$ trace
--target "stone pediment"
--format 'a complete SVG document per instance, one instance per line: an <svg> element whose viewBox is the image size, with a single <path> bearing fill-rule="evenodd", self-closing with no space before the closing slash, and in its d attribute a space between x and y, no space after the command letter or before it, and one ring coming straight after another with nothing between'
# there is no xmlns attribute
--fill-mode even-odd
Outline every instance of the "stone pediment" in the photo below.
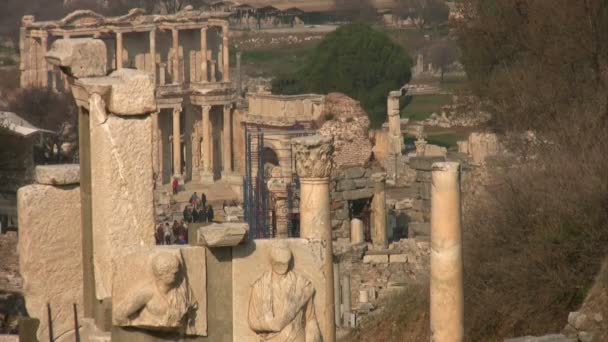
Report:
<svg viewBox="0 0 608 342"><path fill-rule="evenodd" d="M89 10L76 10L65 17L58 22L58 26L95 26L100 25L105 23L105 17L93 11Z"/></svg>

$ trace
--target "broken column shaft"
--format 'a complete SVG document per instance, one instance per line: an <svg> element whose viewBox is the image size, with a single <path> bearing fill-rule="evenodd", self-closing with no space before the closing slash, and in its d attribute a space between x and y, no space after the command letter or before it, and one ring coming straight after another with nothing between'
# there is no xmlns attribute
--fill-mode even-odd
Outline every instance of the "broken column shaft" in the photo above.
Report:
<svg viewBox="0 0 608 342"><path fill-rule="evenodd" d="M386 177L386 173L376 173L372 175L372 179L374 182L374 196L372 202L373 229L372 240L373 244L379 247L386 248L388 247L388 239L386 227L387 226L386 211L386 193L385 189Z"/></svg>
<svg viewBox="0 0 608 342"><path fill-rule="evenodd" d="M463 341L464 336L463 315L463 275L461 233L460 180L459 163L451 162L442 162L433 164L432 171L431 210L431 244L430 311L431 341L440 342L454 342Z"/></svg>
<svg viewBox="0 0 608 342"><path fill-rule="evenodd" d="M326 282L325 286L326 296L326 307L322 318L327 323L328 329L323 332L324 341L335 342L335 315L334 298L332 233L330 217L330 200L329 183L333 161L332 157L334 149L332 137L315 136L292 139L292 145L296 160L296 168L300 183L300 237L308 239L320 239L326 243L324 263L322 267Z"/></svg>

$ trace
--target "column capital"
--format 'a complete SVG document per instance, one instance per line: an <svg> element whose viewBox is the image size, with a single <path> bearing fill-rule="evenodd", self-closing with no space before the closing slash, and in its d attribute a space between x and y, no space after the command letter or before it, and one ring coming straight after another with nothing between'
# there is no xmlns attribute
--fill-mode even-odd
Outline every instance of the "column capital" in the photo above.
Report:
<svg viewBox="0 0 608 342"><path fill-rule="evenodd" d="M181 105L174 107L173 108L173 114L176 115L182 112L183 110L183 109Z"/></svg>
<svg viewBox="0 0 608 342"><path fill-rule="evenodd" d="M209 112L211 110L212 106L213 105L202 105L201 107L203 111Z"/></svg>
<svg viewBox="0 0 608 342"><path fill-rule="evenodd" d="M226 104L223 106L224 110L224 111L228 111L232 110L233 104L231 103L227 104Z"/></svg>
<svg viewBox="0 0 608 342"><path fill-rule="evenodd" d="M296 162L296 169L297 173L300 178L329 178L333 165L333 153L334 151L333 138L319 135L314 135L305 137L297 138L291 140L292 149L294 153Z"/></svg>

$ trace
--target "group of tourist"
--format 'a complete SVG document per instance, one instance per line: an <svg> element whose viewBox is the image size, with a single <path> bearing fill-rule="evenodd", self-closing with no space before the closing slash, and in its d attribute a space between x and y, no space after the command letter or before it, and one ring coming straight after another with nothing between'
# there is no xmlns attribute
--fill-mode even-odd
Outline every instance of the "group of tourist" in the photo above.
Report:
<svg viewBox="0 0 608 342"><path fill-rule="evenodd" d="M202 223L209 222L213 222L214 218L214 214L213 207L209 204L208 206L206 200L206 196L203 192L200 197L200 199L198 195L195 191L190 198L189 203L184 209L183 214L184 219L186 222L195 223L197 222Z"/></svg>
<svg viewBox="0 0 608 342"><path fill-rule="evenodd" d="M170 226L169 222L162 223L157 226L155 234L156 244L159 245L166 245L177 244L184 245L188 243L188 225L182 220L178 221L174 220L173 224L174 225Z"/></svg>

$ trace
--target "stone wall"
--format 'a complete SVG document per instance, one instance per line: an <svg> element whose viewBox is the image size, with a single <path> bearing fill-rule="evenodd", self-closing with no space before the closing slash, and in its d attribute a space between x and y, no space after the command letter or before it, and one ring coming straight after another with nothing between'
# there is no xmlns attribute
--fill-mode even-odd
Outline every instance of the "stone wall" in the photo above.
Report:
<svg viewBox="0 0 608 342"><path fill-rule="evenodd" d="M279 125L277 126L287 125L291 125L298 121L314 121L318 119L324 111L325 96L321 95L310 94L304 95L281 95L259 94L250 94L248 97L249 106L248 121L258 121L262 124Z"/></svg>
<svg viewBox="0 0 608 342"><path fill-rule="evenodd" d="M381 166L375 165L366 168L362 167L354 167L334 170L331 179L330 187L331 209L331 222L334 239L339 238L350 238L350 219L349 201L365 199L371 199L374 194L374 183L371 177L374 173L382 172Z"/></svg>

